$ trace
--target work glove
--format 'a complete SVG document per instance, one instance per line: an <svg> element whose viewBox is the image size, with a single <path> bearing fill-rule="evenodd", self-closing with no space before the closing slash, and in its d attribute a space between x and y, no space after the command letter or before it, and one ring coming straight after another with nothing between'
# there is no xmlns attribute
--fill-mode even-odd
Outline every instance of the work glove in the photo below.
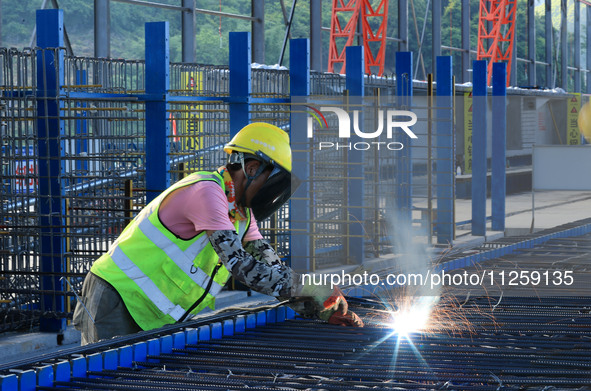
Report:
<svg viewBox="0 0 591 391"><path fill-rule="evenodd" d="M347 302L340 288L335 287L331 290L325 286L306 285L301 288L301 293L297 296L307 296L313 299L305 303L306 311L309 315L311 311L319 319L326 321L331 324L346 326L363 327L364 323L353 311L349 311Z"/></svg>

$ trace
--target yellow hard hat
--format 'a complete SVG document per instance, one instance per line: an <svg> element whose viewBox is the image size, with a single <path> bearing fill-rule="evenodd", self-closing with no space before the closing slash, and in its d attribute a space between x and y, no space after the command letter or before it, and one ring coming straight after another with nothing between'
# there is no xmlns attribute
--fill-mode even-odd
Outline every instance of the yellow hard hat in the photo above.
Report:
<svg viewBox="0 0 591 391"><path fill-rule="evenodd" d="M270 160L268 163L279 165L288 172L291 173L292 169L292 156L289 137L287 133L276 126L266 123L256 122L248 125L241 129L224 148L224 151L229 154L233 152L241 152L261 157Z"/></svg>

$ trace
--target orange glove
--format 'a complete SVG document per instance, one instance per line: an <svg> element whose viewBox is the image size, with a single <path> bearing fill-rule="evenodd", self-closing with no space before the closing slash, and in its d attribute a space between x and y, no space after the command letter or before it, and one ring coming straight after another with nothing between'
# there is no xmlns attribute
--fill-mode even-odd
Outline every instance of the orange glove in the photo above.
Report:
<svg viewBox="0 0 591 391"><path fill-rule="evenodd" d="M348 304L341 290L337 287L335 287L332 293L323 303L324 309L320 311L319 317L331 324L346 326L363 327L364 325L363 321L353 312L348 310Z"/></svg>

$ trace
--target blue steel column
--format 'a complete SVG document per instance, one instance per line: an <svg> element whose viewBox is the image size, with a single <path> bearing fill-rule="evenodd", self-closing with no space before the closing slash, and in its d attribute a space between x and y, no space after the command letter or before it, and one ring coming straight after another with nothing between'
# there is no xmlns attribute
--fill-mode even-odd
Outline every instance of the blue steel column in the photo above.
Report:
<svg viewBox="0 0 591 391"><path fill-rule="evenodd" d="M411 140L409 136L400 129L394 129L396 136L396 141L401 142L405 147L401 150L396 152L396 204L398 211L398 218L402 221L410 223L412 210L412 196L411 192L412 178L412 169ZM396 52L396 93L398 101L398 107L403 110L411 110L413 97L413 61L412 52ZM408 121L408 118L403 119Z"/></svg>
<svg viewBox="0 0 591 391"><path fill-rule="evenodd" d="M167 116L168 105L167 100L169 85L169 27L168 22L152 22L145 25L146 91L147 95L146 106L146 192L147 202L151 201L170 185L170 166L168 153L170 149L168 136L170 132Z"/></svg>
<svg viewBox="0 0 591 391"><path fill-rule="evenodd" d="M76 120L76 135L81 138L75 141L75 150L76 156L80 156L81 153L88 154L88 121L86 120L87 114L86 110L76 114L76 116L81 118L80 120ZM87 70L76 70L76 85L87 85ZM88 160L76 160L76 169L85 172L88 170ZM87 108L87 103L84 101L77 103L77 107ZM78 178L78 182L82 182L82 178Z"/></svg>
<svg viewBox="0 0 591 391"><path fill-rule="evenodd" d="M487 128L487 60L477 60L473 62L473 130L472 141L473 151L472 174L472 235L480 236L484 236L486 232L486 207L487 185L487 150L486 146Z"/></svg>
<svg viewBox="0 0 591 391"><path fill-rule="evenodd" d="M348 193L349 207L348 211L350 224L349 225L349 233L351 236L348 241L349 247L348 252L353 262L362 263L364 259L364 240L363 236L364 232L363 228L364 220L363 206L364 192L364 172L363 168L364 156L364 152L352 149L347 155L349 164L348 173ZM351 46L346 48L346 89L349 91L350 103L358 105L363 103L364 89L364 55L362 46ZM351 144L353 145L358 141L363 141L353 132L351 132ZM363 120L361 117L358 122L363 125Z"/></svg>
<svg viewBox="0 0 591 391"><path fill-rule="evenodd" d="M56 9L36 11L37 37L37 45L40 49L37 53L37 136L39 184L40 242L40 273L59 273L40 277L40 290L65 291L59 274L65 272L63 254L65 250L65 214L64 193L60 179L62 173L61 158L63 150L60 139L64 132L64 121L60 119L62 104L59 97L64 80L64 59L62 50L54 51L53 48L64 47L63 28L63 11ZM48 294L41 297L41 312L64 312L65 302L63 297ZM47 332L60 332L66 327L66 319L55 319L41 317L39 330Z"/></svg>
<svg viewBox="0 0 591 391"><path fill-rule="evenodd" d="M452 243L454 231L454 168L453 107L453 72L451 56L438 56L436 60L436 103L437 111L436 115L437 121L436 135L437 151L436 181L437 185L437 209L436 232L438 243Z"/></svg>
<svg viewBox="0 0 591 391"><path fill-rule="evenodd" d="M230 137L233 137L236 133L250 122L249 98L251 91L251 41L249 32L230 32L229 37L230 50L229 61L230 80L229 88L230 98L229 102L230 118Z"/></svg>
<svg viewBox="0 0 591 391"><path fill-rule="evenodd" d="M302 182L290 201L290 226L293 231L290 237L291 266L295 271L306 272L311 271L310 244L312 239L308 234L310 230L310 222L312 217L310 211L311 202L310 163L310 157L308 149L308 141L306 132L307 122L307 116L306 111L300 107L294 106L291 113L290 122L290 139L292 150L292 171ZM290 91L292 100L306 100L310 93L310 44L308 39L291 39L290 44Z"/></svg>
<svg viewBox="0 0 591 391"><path fill-rule="evenodd" d="M492 137L491 192L492 214L492 231L504 231L505 227L505 209L506 187L506 63L501 62L493 64L492 77Z"/></svg>

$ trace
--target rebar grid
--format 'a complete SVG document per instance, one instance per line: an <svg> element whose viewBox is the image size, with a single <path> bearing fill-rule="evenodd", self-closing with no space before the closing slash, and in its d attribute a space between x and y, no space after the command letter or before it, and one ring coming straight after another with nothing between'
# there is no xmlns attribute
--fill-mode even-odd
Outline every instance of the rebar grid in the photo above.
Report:
<svg viewBox="0 0 591 391"><path fill-rule="evenodd" d="M53 386L37 387L41 390L69 389L74 390L97 389L121 390L252 389L337 390L368 387L375 390L409 389L433 390L448 389L477 390L547 390L552 387L567 390L585 390L591 387L588 358L591 353L591 342L586 331L591 325L589 297L531 299L521 298L476 297L464 301L461 305L439 304L433 312L452 311L462 317L464 326L450 331L445 324L435 324L429 332L404 335L395 334L388 325L389 317L370 309L354 308L366 321L366 328L360 329L329 325L321 322L301 319L272 323L219 339L207 339L156 355L148 354L145 360L133 362L132 367L86 372L87 377L74 377L67 381L56 381Z"/></svg>

